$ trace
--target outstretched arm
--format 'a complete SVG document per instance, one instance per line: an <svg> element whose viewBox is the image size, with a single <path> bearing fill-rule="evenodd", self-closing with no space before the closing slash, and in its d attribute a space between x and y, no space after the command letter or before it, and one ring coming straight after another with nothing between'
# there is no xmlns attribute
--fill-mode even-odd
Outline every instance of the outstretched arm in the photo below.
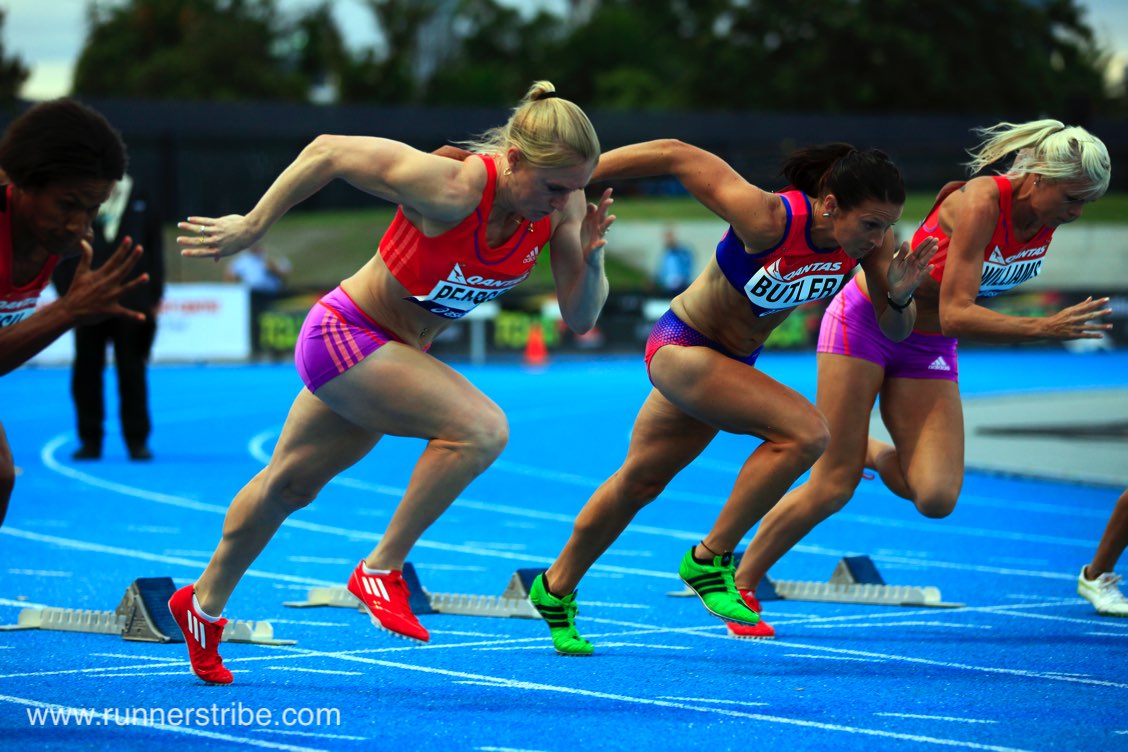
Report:
<svg viewBox="0 0 1128 752"><path fill-rule="evenodd" d="M993 311L977 302L982 275L984 249L990 241L998 220L998 190L992 181L971 181L964 189L954 216L946 266L940 293L940 320L943 333L947 336L997 342L1016 342L1043 339L1063 340L1100 338L1112 325L1099 321L1111 314L1107 298L1087 300L1046 317L1011 316Z"/></svg>
<svg viewBox="0 0 1128 752"><path fill-rule="evenodd" d="M734 227L741 238L750 246L769 245L778 240L778 226L773 220L773 211L779 207L779 198L749 183L721 158L707 151L675 139L662 139L624 146L603 154L592 177L593 181L666 175L674 176L701 203Z"/></svg>
<svg viewBox="0 0 1128 752"><path fill-rule="evenodd" d="M59 299L37 311L22 321L0 329L0 375L6 374L18 367L44 349L69 329L80 323L92 323L110 316L120 316L144 321L144 314L127 309L118 302L121 296L148 281L148 275L141 275L131 281L125 281L142 254L141 246L133 246L131 239L126 238L110 258L96 270L91 271L92 249L87 241L82 240L82 254L67 292Z"/></svg>
<svg viewBox="0 0 1128 752"><path fill-rule="evenodd" d="M262 238L270 227L291 208L320 190L335 179L342 179L363 191L414 210L425 217L439 221L456 221L467 215L478 203L484 183L484 171L474 162L460 162L421 152L401 143L383 138L323 135L315 139L279 176L248 215L230 215L218 218L191 217L177 226L193 234L176 238L186 256L220 257L230 255L249 247Z"/></svg>
<svg viewBox="0 0 1128 752"><path fill-rule="evenodd" d="M562 316L566 324L576 333L584 334L594 326L609 292L609 286L604 267L606 241L605 237L616 216L608 213L612 203L611 189L606 189L597 205L587 203L582 191L574 191L552 236L550 259Z"/></svg>

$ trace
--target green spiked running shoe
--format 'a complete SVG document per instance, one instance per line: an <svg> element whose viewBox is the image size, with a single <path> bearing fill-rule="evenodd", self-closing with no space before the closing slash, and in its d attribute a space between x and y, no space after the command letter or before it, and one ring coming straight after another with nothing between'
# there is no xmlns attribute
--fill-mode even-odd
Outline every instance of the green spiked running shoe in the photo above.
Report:
<svg viewBox="0 0 1128 752"><path fill-rule="evenodd" d="M731 553L713 557L712 564L700 564L693 557L694 547L692 546L683 558L679 568L679 576L699 598L707 610L713 615L725 620L750 625L756 625L760 619L758 614L746 605L734 583L735 566L733 562Z"/></svg>
<svg viewBox="0 0 1128 752"><path fill-rule="evenodd" d="M581 637L575 627L575 617L578 613L575 591L560 599L548 592L544 584L544 577L541 573L535 579L530 587L529 599L537 610L548 624L555 650L558 654L566 656L587 656L593 654L594 646L589 641Z"/></svg>

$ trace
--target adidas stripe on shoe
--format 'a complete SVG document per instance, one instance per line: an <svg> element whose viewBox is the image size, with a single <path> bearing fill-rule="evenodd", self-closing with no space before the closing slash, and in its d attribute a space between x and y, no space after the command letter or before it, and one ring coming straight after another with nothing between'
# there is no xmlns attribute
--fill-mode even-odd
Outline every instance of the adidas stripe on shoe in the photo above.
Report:
<svg viewBox="0 0 1128 752"><path fill-rule="evenodd" d="M536 577L530 587L529 600L548 624L555 649L558 654L566 656L590 656L595 648L590 642L579 635L574 623L575 617L578 613L577 596L575 591L560 599L548 592L544 584L544 577L543 573Z"/></svg>
<svg viewBox="0 0 1128 752"><path fill-rule="evenodd" d="M410 608L409 603L410 592L400 570L393 570L384 574L367 574L363 559L353 571L346 587L364 606L371 618L374 625L395 635L420 642L428 642L430 638L428 631L422 626Z"/></svg>
<svg viewBox="0 0 1128 752"><path fill-rule="evenodd" d="M168 603L170 612L181 631L188 647L191 669L195 675L207 683L224 685L232 683L233 677L231 673L223 664L218 652L226 620L222 618L213 623L201 618L193 606L194 586L188 585L174 592Z"/></svg>
<svg viewBox="0 0 1128 752"><path fill-rule="evenodd" d="M699 598L708 611L719 618L752 626L759 622L759 616L747 606L737 590L733 580L735 569L731 553L715 556L710 564L699 564L693 556L695 546L691 546L681 561L679 572L681 578Z"/></svg>

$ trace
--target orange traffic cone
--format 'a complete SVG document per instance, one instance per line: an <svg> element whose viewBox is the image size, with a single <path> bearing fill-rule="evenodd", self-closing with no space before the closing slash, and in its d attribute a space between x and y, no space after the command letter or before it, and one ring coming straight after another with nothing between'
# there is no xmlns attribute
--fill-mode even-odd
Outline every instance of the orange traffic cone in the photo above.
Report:
<svg viewBox="0 0 1128 752"><path fill-rule="evenodd" d="M548 354L544 339L542 328L539 322L534 322L530 324L525 351L525 363L529 366L543 366L547 364L548 360Z"/></svg>

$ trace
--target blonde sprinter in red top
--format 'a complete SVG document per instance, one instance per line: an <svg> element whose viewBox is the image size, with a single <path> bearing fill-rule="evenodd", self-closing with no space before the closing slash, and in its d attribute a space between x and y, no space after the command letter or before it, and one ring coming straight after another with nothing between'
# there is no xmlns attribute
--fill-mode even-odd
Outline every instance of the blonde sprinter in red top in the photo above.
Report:
<svg viewBox="0 0 1128 752"><path fill-rule="evenodd" d="M216 650L225 621L218 617L240 579L289 514L309 504L332 478L365 456L385 434L422 438L427 444L381 541L352 571L347 586L369 612L376 627L424 643L430 637L411 611L401 569L415 542L475 477L493 462L506 444L509 426L498 406L452 369L425 352L448 324L526 278L545 243L552 241L551 265L564 322L581 334L593 326L607 296L603 238L612 222L610 190L593 206L583 193L599 158L599 143L590 122L578 105L557 97L551 82L535 83L506 124L486 134L473 150L479 153L461 162L418 151L398 142L372 137L320 136L284 171L249 214L215 218L193 217L179 226L191 234L179 239L185 255L216 258L253 246L286 211L337 178L400 206L373 259L314 306L299 337L295 358L305 386L294 401L270 461L236 496L225 519L222 539L200 579L174 594L169 605L186 638L193 672L209 684L233 681Z"/></svg>
<svg viewBox="0 0 1128 752"><path fill-rule="evenodd" d="M1039 272L1055 228L1080 218L1085 205L1105 194L1110 176L1110 161L1104 143L1080 127L1068 127L1053 119L1019 124L1002 123L979 131L985 140L972 152L968 166L972 175L1001 160L1014 159L1004 174L983 176L945 186L931 212L914 236L914 244L931 237L939 241L930 278L920 284L915 295L917 317L912 335L895 344L878 335L868 301L874 282L862 274L836 297L824 316L819 342L817 404L829 422L831 441L804 484L787 494L762 521L738 568L735 580L740 591L750 595L772 565L823 520L843 507L852 496L865 468L875 470L890 490L913 503L925 517L941 518L953 512L964 477L964 428L958 380L957 338L1010 342L1099 338L1109 325L1100 321L1110 313L1107 299L1090 299L1046 317L1011 316L992 311L978 301L1021 284ZM871 411L879 393L882 418L893 439L892 445L868 437ZM740 625L729 625L734 634L748 634ZM758 612L759 604L751 594L747 599Z"/></svg>

